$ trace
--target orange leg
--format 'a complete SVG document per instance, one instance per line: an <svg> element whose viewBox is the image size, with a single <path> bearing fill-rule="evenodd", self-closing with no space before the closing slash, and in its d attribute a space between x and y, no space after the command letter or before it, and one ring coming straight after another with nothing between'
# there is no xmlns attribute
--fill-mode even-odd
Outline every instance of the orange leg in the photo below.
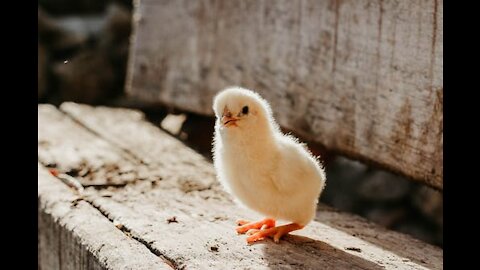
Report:
<svg viewBox="0 0 480 270"><path fill-rule="evenodd" d="M265 239L265 237L273 237L275 243L278 243L281 237L288 233L292 231L298 230L303 228L304 227L296 223L292 223L290 224L284 225L271 228L263 230L256 232L247 238L247 243L250 244L257 241Z"/></svg>
<svg viewBox="0 0 480 270"><path fill-rule="evenodd" d="M243 234L252 229L257 229L257 230L262 228L270 228L275 226L275 220L270 218L266 218L262 220L257 222L250 222L243 220L238 220L237 223L239 225L236 229L237 233Z"/></svg>

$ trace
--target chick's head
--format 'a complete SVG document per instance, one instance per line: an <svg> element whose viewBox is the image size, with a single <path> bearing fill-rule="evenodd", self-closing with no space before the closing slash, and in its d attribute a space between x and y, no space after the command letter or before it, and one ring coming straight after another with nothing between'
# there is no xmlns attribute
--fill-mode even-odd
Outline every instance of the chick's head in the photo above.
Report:
<svg viewBox="0 0 480 270"><path fill-rule="evenodd" d="M219 125L230 130L252 128L254 128L259 125L267 124L269 117L270 119L271 111L269 105L260 95L250 90L238 87L230 87L218 93L214 99L213 109Z"/></svg>

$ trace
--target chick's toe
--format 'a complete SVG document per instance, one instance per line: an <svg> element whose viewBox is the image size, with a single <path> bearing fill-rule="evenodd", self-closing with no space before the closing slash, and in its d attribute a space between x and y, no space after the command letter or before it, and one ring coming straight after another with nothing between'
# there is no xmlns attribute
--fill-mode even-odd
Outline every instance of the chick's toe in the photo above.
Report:
<svg viewBox="0 0 480 270"><path fill-rule="evenodd" d="M237 224L241 225L236 228L237 233L242 234L243 234L252 229L256 229L258 230L264 228L270 228L275 226L275 220L270 218L266 218L262 220L257 222L247 222L244 220L240 220L236 222L238 223Z"/></svg>
<svg viewBox="0 0 480 270"><path fill-rule="evenodd" d="M247 243L250 244L264 239L267 237L273 237L275 243L278 243L281 237L287 234L292 231L298 230L303 228L304 227L300 225L295 223L291 223L291 224L274 227L262 230L260 230L247 238Z"/></svg>

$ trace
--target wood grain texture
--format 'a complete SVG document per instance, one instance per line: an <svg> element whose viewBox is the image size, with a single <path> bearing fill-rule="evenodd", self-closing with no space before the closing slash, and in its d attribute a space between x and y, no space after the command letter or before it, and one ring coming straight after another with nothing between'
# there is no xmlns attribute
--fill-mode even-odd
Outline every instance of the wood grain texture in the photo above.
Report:
<svg viewBox="0 0 480 270"><path fill-rule="evenodd" d="M83 186L122 185L137 179L144 179L144 171L141 163L135 164L136 160L124 152L114 149L106 142L100 139L91 131L82 126L73 119L60 112L52 105L39 105L38 130L38 143L39 147L38 156L39 161L46 167L54 167L63 173L67 173L72 176L76 177ZM127 163L125 160L134 161ZM63 158L60 163L59 157ZM122 168L120 172L117 168ZM125 164L132 164L127 166Z"/></svg>
<svg viewBox="0 0 480 270"><path fill-rule="evenodd" d="M132 40L126 92L149 101L154 100L185 110L212 116L212 98L218 91L228 86L237 85L256 90L271 102L275 116L280 124L307 139L321 143L330 149L377 164L415 179L441 190L443 186L443 2L438 0L394 1L371 0L327 1L306 0L292 1L185 1L162 1L144 0L135 2L134 33Z"/></svg>
<svg viewBox="0 0 480 270"><path fill-rule="evenodd" d="M103 189L89 187L85 189L87 201L136 240L144 244L154 253L161 256L177 269L293 269L443 269L443 251L438 248L414 239L406 235L384 229L359 217L335 211L326 207L321 207L315 220L304 229L288 236L279 245L270 240L250 246L246 245L245 237L235 235L235 220L239 218L258 219L258 215L235 205L231 197L222 190L215 178L212 164L180 142L146 121L138 111L64 103L60 108L65 115L73 119L82 127L93 132L98 139L109 145L110 151L129 153L128 159L124 154L118 155L124 158L116 169L120 173L124 165L143 164L149 168L146 180L133 181L124 186L114 186ZM64 152L49 150L62 167ZM177 222L168 222L174 216ZM56 122L61 126L66 122ZM357 247L360 251L350 250Z"/></svg>
<svg viewBox="0 0 480 270"><path fill-rule="evenodd" d="M89 106L66 102L60 106L61 110L84 126L91 128L99 135L125 153L134 158L136 162L148 166L146 179L161 180L163 184L170 183L176 188L180 188L186 192L208 189L218 185L213 168L208 161L193 150L187 147L181 142L174 139L169 135L145 120L142 112L125 109L114 109L102 106L93 108ZM171 169L163 170L164 166ZM193 182L189 179L198 178Z"/></svg>
<svg viewBox="0 0 480 270"><path fill-rule="evenodd" d="M38 169L38 261L39 269L50 270L62 269L73 270L83 269L87 270L106 269L171 269L171 267L152 253L142 244L126 235L89 203L82 201L75 202L78 198L73 191L64 185L61 181L50 175L46 168L39 164Z"/></svg>

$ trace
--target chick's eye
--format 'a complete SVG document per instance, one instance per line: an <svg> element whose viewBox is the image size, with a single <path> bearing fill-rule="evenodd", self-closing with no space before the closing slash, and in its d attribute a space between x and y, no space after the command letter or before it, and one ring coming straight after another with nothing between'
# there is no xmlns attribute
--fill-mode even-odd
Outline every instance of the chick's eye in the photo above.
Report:
<svg viewBox="0 0 480 270"><path fill-rule="evenodd" d="M248 106L244 106L242 109L242 114L248 114L249 110Z"/></svg>

